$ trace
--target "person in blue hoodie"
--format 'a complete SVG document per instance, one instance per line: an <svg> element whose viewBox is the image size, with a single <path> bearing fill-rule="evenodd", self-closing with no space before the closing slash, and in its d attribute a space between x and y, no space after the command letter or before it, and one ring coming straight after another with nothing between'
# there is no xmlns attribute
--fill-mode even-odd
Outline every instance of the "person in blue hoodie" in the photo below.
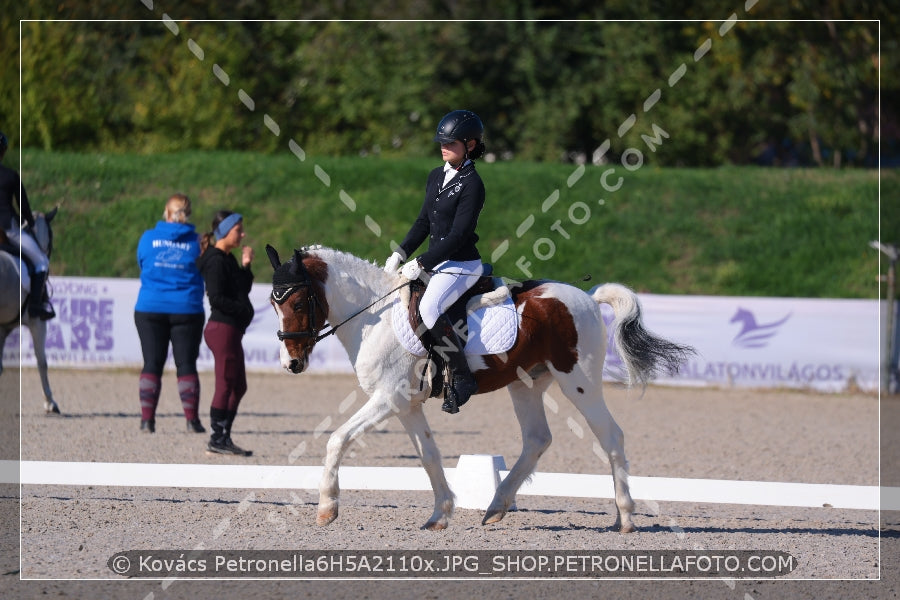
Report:
<svg viewBox="0 0 900 600"><path fill-rule="evenodd" d="M199 237L193 224L186 222L191 214L191 202L185 194L173 194L167 201L162 220L152 229L145 231L139 241L137 251L141 285L135 307L134 320L140 340L144 363L139 379L139 395L141 410L141 432L155 433L155 417L161 389L161 380L170 342L176 369L178 390L189 432L205 433L198 414L200 391L197 363L205 320L204 305L204 283L195 262L201 254Z"/></svg>

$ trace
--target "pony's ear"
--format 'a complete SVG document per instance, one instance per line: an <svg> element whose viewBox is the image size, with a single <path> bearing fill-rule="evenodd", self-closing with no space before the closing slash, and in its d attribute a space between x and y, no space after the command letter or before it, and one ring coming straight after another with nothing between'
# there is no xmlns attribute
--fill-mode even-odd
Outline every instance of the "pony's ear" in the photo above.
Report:
<svg viewBox="0 0 900 600"><path fill-rule="evenodd" d="M276 249L269 244L267 244L265 248L271 264L276 271L282 264L279 257Z"/></svg>
<svg viewBox="0 0 900 600"><path fill-rule="evenodd" d="M59 205L57 205L49 212L45 214L45 219L47 223L50 223L56 215L59 209Z"/></svg>

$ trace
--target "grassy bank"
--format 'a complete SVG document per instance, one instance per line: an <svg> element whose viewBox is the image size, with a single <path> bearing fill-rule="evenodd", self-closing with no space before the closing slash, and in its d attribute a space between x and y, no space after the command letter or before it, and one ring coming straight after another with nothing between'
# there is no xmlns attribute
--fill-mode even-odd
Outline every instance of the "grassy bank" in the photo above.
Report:
<svg viewBox="0 0 900 600"><path fill-rule="evenodd" d="M527 275L572 281L590 272L594 283L617 280L645 293L864 298L878 297L878 254L867 245L879 237L879 222L884 242L900 242L900 174L892 170L881 173L881 216L877 171L738 168L677 169L590 167L578 172L570 165L505 162L478 166L489 195L478 228L484 260L494 259L496 273L519 279ZM22 157L8 156L6 164L20 168L33 207L38 210L63 205L55 224L56 243L52 272L62 275L136 277L135 250L139 236L160 217L166 196L175 190L187 193L194 202L194 222L204 231L218 207L244 213L248 243L257 250L257 281L269 278L263 246L270 242L283 253L300 245L322 243L383 263L390 252L390 241L400 241L418 212L428 170L439 163L435 157L416 160L309 157L301 160L288 151L277 154L186 152L153 156L50 153L26 150Z"/></svg>

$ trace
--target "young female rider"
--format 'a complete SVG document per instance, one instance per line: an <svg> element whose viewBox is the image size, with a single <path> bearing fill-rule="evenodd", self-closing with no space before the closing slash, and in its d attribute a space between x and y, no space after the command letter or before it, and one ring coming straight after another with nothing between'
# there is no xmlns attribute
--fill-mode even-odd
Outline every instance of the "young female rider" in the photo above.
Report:
<svg viewBox="0 0 900 600"><path fill-rule="evenodd" d="M31 268L31 283L28 307L29 316L47 320L56 316L44 289L49 273L49 258L43 253L35 240L29 235L22 231L20 215L31 229L34 225L34 219L25 190L16 171L0 164L0 227L5 233L11 245L21 248L21 253L27 260ZM0 131L0 162L4 158L8 145L8 138ZM14 199L18 206L18 213L13 203Z"/></svg>
<svg viewBox="0 0 900 600"><path fill-rule="evenodd" d="M463 293L475 284L482 272L481 257L476 246L478 236L475 231L479 215L485 203L485 188L473 161L484 154L483 125L477 114L467 110L454 110L443 117L438 126L434 140L440 143L444 165L431 171L427 179L425 198L418 217L397 250L386 260L385 271L395 273L401 262L411 255L427 237L429 241L428 250L403 266L400 272L403 277L413 280L421 276L428 281L420 306L421 317L429 331L421 336L424 345L440 350L452 372L450 390L442 407L445 412L454 413L479 389L463 352L463 345L448 318L444 313Z"/></svg>

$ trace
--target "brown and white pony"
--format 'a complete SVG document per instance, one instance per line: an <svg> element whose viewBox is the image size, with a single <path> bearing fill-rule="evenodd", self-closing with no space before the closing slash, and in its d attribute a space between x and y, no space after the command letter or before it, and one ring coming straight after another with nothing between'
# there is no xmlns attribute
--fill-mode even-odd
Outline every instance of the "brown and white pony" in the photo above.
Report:
<svg viewBox="0 0 900 600"><path fill-rule="evenodd" d="M25 269L24 263L19 263L19 253L0 252L0 375L3 371L2 358L2 349L7 337L12 331L21 326L27 327L30 331L38 370L44 395L44 407L46 413L60 413L59 407L53 397L48 376L48 366L45 349L47 333L47 322L39 319L30 317L24 303L28 290L23 289L20 269ZM35 224L33 229L34 237L43 252L49 257L52 252L53 233L50 224L57 213L58 207L46 214L34 212Z"/></svg>
<svg viewBox="0 0 900 600"><path fill-rule="evenodd" d="M522 483L533 473L539 458L552 441L541 396L554 380L583 415L608 457L612 468L617 510L616 526L622 532L632 532L634 503L629 491L623 433L607 409L602 395L602 375L608 337L598 303L610 303L615 314L614 340L632 384L644 384L662 369L674 370L693 349L658 338L644 330L637 296L619 283L597 286L587 293L571 285L552 281L526 281L512 291L520 324L515 344L503 355L467 356L481 394L508 387L524 441L521 455L497 489L482 524L498 522L504 517ZM292 258L283 264L274 248L266 247L274 270L271 301L280 322L281 365L292 374L304 372L316 341L333 332L345 348L368 401L329 437L316 520L318 525L327 525L338 517L339 494L338 471L343 456L351 443L389 416L396 416L406 429L428 475L435 494L434 512L423 527L434 530L447 528L455 500L442 467L440 454L422 409L430 390L427 380L421 390L422 359L408 352L396 338L391 319L391 305L406 280L351 254L323 247L295 250ZM464 410L480 410L476 398ZM327 319L333 329L322 334Z"/></svg>

